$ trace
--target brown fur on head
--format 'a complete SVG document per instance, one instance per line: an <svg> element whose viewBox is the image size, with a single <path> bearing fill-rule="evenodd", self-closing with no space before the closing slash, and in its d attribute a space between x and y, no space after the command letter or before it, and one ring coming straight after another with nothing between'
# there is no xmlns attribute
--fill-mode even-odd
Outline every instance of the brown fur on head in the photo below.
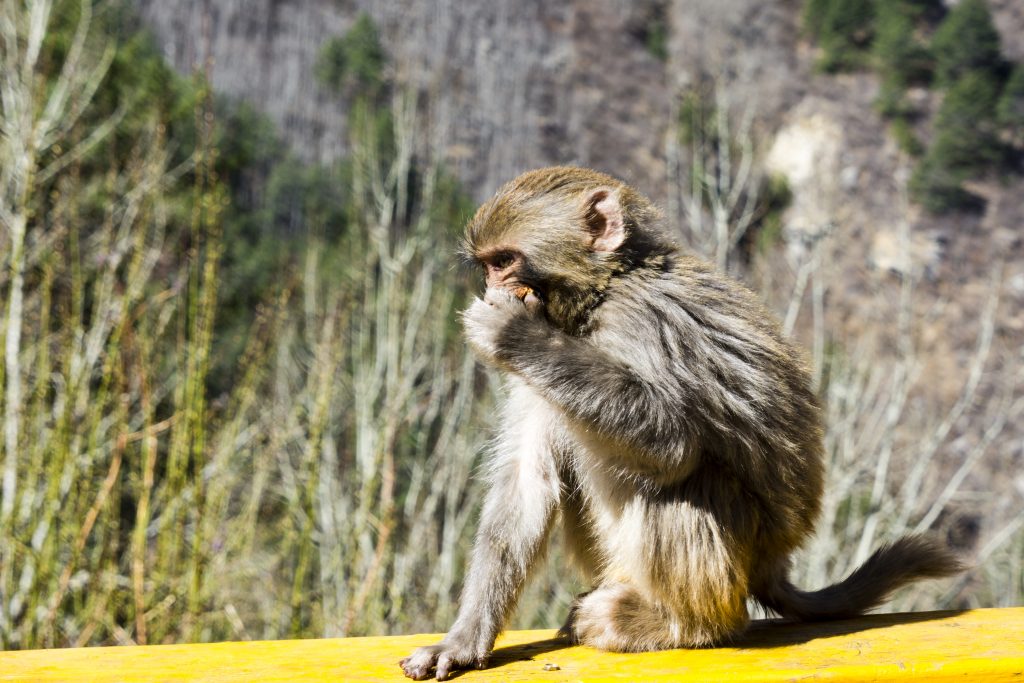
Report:
<svg viewBox="0 0 1024 683"><path fill-rule="evenodd" d="M613 276L642 264L651 265L675 249L675 244L656 227L657 212L642 195L625 184L603 173L575 167L550 167L523 174L500 189L493 198L482 205L467 226L463 249L466 256L484 265L488 273L488 286L528 287L536 291L543 302L548 320L564 331L575 335L585 328L590 312L600 301ZM492 264L497 254L497 264L508 269L492 280Z"/></svg>

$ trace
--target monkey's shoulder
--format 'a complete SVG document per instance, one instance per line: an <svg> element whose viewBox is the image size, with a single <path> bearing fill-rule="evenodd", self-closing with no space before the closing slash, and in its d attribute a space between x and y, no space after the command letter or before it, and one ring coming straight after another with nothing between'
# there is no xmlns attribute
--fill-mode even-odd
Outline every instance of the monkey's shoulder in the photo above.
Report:
<svg viewBox="0 0 1024 683"><path fill-rule="evenodd" d="M618 278L608 290L602 303L594 311L592 341L609 352L625 359L637 359L653 369L663 367L666 362L684 362L701 356L704 360L697 365L709 367L721 365L721 358L740 358L754 370L777 372L785 367L785 374L806 375L805 354L787 339L778 320L748 288L699 259L683 257L661 271L643 271Z"/></svg>
<svg viewBox="0 0 1024 683"><path fill-rule="evenodd" d="M753 292L737 281L716 271L708 264L696 258L682 258L663 270L639 270L615 279L609 287L601 304L595 311L595 321L605 327L619 326L637 331L653 326L664 328L666 325L682 327L754 327L775 336L779 327L777 319Z"/></svg>

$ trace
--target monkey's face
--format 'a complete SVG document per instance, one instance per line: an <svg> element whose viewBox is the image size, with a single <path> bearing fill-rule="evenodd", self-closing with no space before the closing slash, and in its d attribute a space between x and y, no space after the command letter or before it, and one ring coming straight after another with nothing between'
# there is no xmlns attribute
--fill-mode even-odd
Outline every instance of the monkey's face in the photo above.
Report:
<svg viewBox="0 0 1024 683"><path fill-rule="evenodd" d="M587 328L594 308L600 304L615 277L641 264L652 267L675 249L675 243L654 226L658 214L641 195L614 178L598 172L570 167L554 167L525 173L501 188L493 198L481 206L467 226L463 252L481 266L487 288L507 289L524 301L531 296L541 303L547 321L568 334L579 334Z"/></svg>
<svg viewBox="0 0 1024 683"><path fill-rule="evenodd" d="M464 251L481 267L486 287L508 290L525 302L542 304L545 318L553 325L570 334L578 333L586 326L592 310L600 301L612 278L622 267L620 248L628 237L620 198L621 188L609 184L617 182L600 174L580 178L578 169L547 169L537 174L527 174L503 189L491 200L483 205L468 226ZM572 176L573 183L564 182L563 174Z"/></svg>
<svg viewBox="0 0 1024 683"><path fill-rule="evenodd" d="M506 242L496 248L484 248L475 257L483 274L484 288L508 291L525 303L542 307L546 320L567 332L572 332L580 327L600 292L607 286L611 270L601 267L600 259L595 259L583 242L568 234L557 240L543 239L531 230L522 230L518 242Z"/></svg>

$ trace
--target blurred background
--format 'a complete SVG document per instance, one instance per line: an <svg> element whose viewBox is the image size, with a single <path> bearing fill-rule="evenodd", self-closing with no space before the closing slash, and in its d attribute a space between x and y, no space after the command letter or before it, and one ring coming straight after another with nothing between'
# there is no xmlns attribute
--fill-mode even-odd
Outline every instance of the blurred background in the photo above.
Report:
<svg viewBox="0 0 1024 683"><path fill-rule="evenodd" d="M482 490L476 472L500 386L496 377L475 366L461 339L456 314L481 283L452 256L462 227L477 203L522 170L560 162L591 166L627 180L656 201L682 242L756 290L809 352L827 417L828 490L818 534L796 561L796 583L812 588L842 576L880 544L908 531L932 530L964 554L974 567L961 578L909 588L890 607L903 610L1021 604L1024 587L1024 202L1024 5L1018 0L594 0L491 2L344 0L2 0L0 31L0 336L4 340L0 379L0 644L4 648L380 634L446 630L452 619ZM556 540L513 620L516 627L558 625L576 589Z"/></svg>

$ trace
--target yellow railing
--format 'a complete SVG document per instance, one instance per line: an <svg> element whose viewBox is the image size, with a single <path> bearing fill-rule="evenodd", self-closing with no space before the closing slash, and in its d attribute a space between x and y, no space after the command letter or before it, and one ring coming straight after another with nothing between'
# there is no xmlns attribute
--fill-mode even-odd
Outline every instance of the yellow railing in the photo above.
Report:
<svg viewBox="0 0 1024 683"><path fill-rule="evenodd" d="M806 625L756 622L742 640L730 647L700 650L680 650L631 655L602 653L586 647L568 647L553 638L553 631L521 631L507 633L500 639L488 670L466 672L459 681L688 681L727 682L824 680L829 681L887 681L891 680L1024 681L1024 607L950 612L877 615L853 620ZM131 647L101 647L0 653L0 681L75 681L156 683L173 681L262 682L291 681L403 681L397 662L417 646L436 642L437 635Z"/></svg>

